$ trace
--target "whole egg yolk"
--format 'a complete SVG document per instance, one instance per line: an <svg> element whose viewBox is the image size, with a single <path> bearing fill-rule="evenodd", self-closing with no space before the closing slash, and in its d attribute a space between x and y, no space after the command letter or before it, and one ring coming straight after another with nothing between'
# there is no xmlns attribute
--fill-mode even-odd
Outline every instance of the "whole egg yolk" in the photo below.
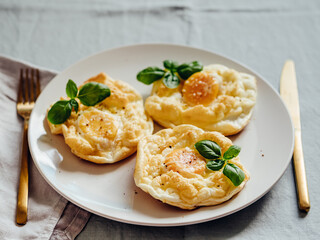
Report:
<svg viewBox="0 0 320 240"><path fill-rule="evenodd" d="M177 149L168 154L165 159L164 163L168 170L170 170L181 173L187 172L188 173L192 173L201 174L205 171L206 165L206 163L204 159L202 159L195 154L195 152L190 149L186 148L180 148L182 149Z"/></svg>
<svg viewBox="0 0 320 240"><path fill-rule="evenodd" d="M183 100L188 104L192 106L201 104L205 106L209 105L217 96L219 88L219 84L218 83L214 78L213 76L205 72L197 72L189 77L185 82L182 90Z"/></svg>
<svg viewBox="0 0 320 240"><path fill-rule="evenodd" d="M95 137L99 137L106 138L111 140L115 138L118 129L116 123L115 119L107 114L98 112L92 112L88 111L90 112L84 112L79 119L79 126L83 133L90 136Z"/></svg>

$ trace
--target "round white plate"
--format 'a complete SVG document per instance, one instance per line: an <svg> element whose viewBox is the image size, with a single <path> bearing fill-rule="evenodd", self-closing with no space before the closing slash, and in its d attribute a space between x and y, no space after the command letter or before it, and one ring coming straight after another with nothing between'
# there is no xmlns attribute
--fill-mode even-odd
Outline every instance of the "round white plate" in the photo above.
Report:
<svg viewBox="0 0 320 240"><path fill-rule="evenodd" d="M140 225L159 226L174 226L192 224L212 220L228 215L246 207L260 198L278 181L287 167L292 155L293 147L293 127L289 116L284 104L274 89L257 74L240 64L225 57L203 50L184 46L161 44L143 44L124 47L108 50L89 57L73 65L55 77L42 92L38 99L30 120L29 131L29 145L34 162L41 174L56 191L75 204L91 212L113 220ZM247 127L238 135L231 137L235 144L243 147L240 155L241 161L250 173L251 179L240 193L230 200L223 204L210 207L202 207L191 211L183 210L161 203L137 188L134 183L133 174L135 163L135 154L123 161L110 165L97 165L80 159L73 155L61 136L52 135L45 120L48 107L62 96L66 96L65 89L68 79L72 79L78 84L101 72L105 72L113 78L126 81L136 88L145 98L149 95L151 87L136 81L136 74L141 70L149 66L162 66L162 60L171 59L181 63L196 60L200 61L205 65L215 63L219 63L234 69L255 75L257 79L258 91L257 103L251 120Z"/></svg>

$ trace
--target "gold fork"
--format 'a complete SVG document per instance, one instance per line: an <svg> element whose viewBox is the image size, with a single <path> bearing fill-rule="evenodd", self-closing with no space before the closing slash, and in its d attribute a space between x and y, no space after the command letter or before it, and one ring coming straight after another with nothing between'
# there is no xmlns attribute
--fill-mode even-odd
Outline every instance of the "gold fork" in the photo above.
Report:
<svg viewBox="0 0 320 240"><path fill-rule="evenodd" d="M40 93L40 84L39 69L20 69L20 80L18 94L17 107L17 111L20 116L24 119L24 126L23 139L21 159L21 163L20 178L18 195L17 206L16 223L25 225L27 221L28 193L28 158L29 150L27 140L27 134L28 126L30 115L35 103L36 99Z"/></svg>

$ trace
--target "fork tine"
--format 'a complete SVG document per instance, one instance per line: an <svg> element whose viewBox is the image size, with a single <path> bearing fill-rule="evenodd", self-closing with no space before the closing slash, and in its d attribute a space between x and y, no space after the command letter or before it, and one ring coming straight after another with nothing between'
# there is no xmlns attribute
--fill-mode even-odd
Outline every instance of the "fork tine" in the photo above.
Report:
<svg viewBox="0 0 320 240"><path fill-rule="evenodd" d="M40 92L40 78L39 69L36 69L36 79L37 77L36 82L36 98L39 96Z"/></svg>
<svg viewBox="0 0 320 240"><path fill-rule="evenodd" d="M18 97L17 102L19 103L23 101L23 93L22 95L23 89L23 69L20 69L20 77L19 84L18 93Z"/></svg>
<svg viewBox="0 0 320 240"><path fill-rule="evenodd" d="M30 102L34 102L35 101L34 94L34 70L32 67L31 72L31 76L29 80L30 80Z"/></svg>
<svg viewBox="0 0 320 240"><path fill-rule="evenodd" d="M25 87L24 85L25 89L24 87L25 98L25 102L30 102L29 93L29 69L26 69L25 74L25 82L24 80L25 84L24 83Z"/></svg>

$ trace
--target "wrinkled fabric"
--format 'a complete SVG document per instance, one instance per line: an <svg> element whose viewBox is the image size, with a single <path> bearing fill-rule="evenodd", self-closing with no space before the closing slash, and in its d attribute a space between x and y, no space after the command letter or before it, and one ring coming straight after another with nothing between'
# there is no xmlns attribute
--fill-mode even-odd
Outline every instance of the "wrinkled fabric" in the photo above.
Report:
<svg viewBox="0 0 320 240"><path fill-rule="evenodd" d="M67 205L68 201L51 188L39 173L32 160L29 161L29 185L28 208L28 220L26 225L20 226L16 224L16 208L20 171L23 124L22 118L17 114L16 107L17 92L19 81L20 68L37 67L32 65L3 57L0 56L0 107L1 111L0 118L0 144L1 148L0 155L0 217L0 239L49 239L52 234L52 239L61 239L66 236L66 239L74 239L83 228L90 216L89 213L70 203ZM42 69L40 68L41 87L44 88L47 83L56 75L56 72Z"/></svg>

